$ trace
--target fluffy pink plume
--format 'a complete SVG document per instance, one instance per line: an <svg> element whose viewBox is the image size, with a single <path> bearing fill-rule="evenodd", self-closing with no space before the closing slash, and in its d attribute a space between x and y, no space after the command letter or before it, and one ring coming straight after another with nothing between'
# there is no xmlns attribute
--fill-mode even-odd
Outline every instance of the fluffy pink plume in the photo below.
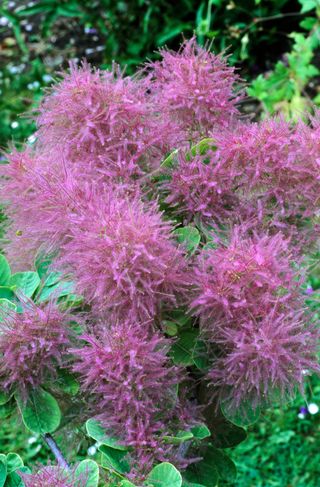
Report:
<svg viewBox="0 0 320 487"><path fill-rule="evenodd" d="M223 160L217 157L217 153L213 150L209 150L206 154L191 156L190 152L186 151L179 151L177 158L177 162L170 174L170 180L164 182L162 186L167 196L165 201L174 208L175 212L182 215L188 220L199 216L201 220L209 223L215 225L231 218L239 212L240 201L235 192L235 175L231 175L230 165Z"/></svg>
<svg viewBox="0 0 320 487"><path fill-rule="evenodd" d="M301 123L296 126L280 118L278 119L267 119L259 123L240 123L232 130L222 131L214 130L212 135L217 145L217 153L221 160L220 164L230 166L230 177L233 181L234 190L241 200L243 205L247 206L247 214L257 215L261 224L284 232L289 236L295 236L295 245L301 249L306 241L314 237L305 224L305 218L315 218L319 205L319 180L316 176L319 167L317 154L311 149L312 142L316 137L316 129L305 125Z"/></svg>
<svg viewBox="0 0 320 487"><path fill-rule="evenodd" d="M299 283L295 278L295 273L291 264L288 243L280 233L274 236L262 235L246 235L246 227L235 226L227 244L220 243L219 247L206 250L199 257L199 266L195 270L195 281L198 289L197 294L191 305L197 315L203 316L203 322L214 327L220 320L232 318L239 320L243 315L258 318L267 315L276 303L283 305L289 301L291 307L298 296L298 287Z"/></svg>
<svg viewBox="0 0 320 487"><path fill-rule="evenodd" d="M66 350L70 343L70 333L67 326L68 316L61 312L52 301L41 307L36 305L31 301L21 303L24 312L19 313L12 310L6 310L1 317L0 328L0 350L1 356L0 375L2 388L8 392L18 392L25 400L29 391L41 385L48 379L52 379L56 377L58 367L64 364Z"/></svg>
<svg viewBox="0 0 320 487"><path fill-rule="evenodd" d="M71 471L66 471L59 467L50 466L46 466L39 469L35 474L29 474L18 472L22 479L25 487L86 487L88 484L88 482L85 474L81 476L77 476Z"/></svg>
<svg viewBox="0 0 320 487"><path fill-rule="evenodd" d="M267 404L280 399L282 403L293 398L297 390L304 394L304 376L312 372L320 372L317 356L319 349L319 330L313 325L308 325L309 317L304 315L303 311L280 312L276 309L258 320L250 318L238 321L235 327L227 327L221 331L221 336L217 341L220 345L222 350L221 357L215 360L209 375L213 384L219 388L220 399L226 402L226 407L233 412L246 401L254 409L258 406Z"/></svg>
<svg viewBox="0 0 320 487"><path fill-rule="evenodd" d="M76 164L85 162L90 167L92 166L108 177L123 178L139 176L144 168L150 167L151 160L155 157L161 158L176 140L174 128L160 113L155 111L147 94L145 83L138 80L123 76L117 67L110 71L92 70L85 62L80 69L71 65L70 74L64 76L62 80L54 89L50 95L44 98L37 121L40 144L55 150L59 147L68 161Z"/></svg>
<svg viewBox="0 0 320 487"><path fill-rule="evenodd" d="M110 433L115 435L127 445L134 447L133 455L140 469L147 472L156 458L161 461L167 459L172 447L161 440L163 435L168 434L168 430L179 414L180 424L182 420L175 386L180 382L183 377L179 369L171 365L167 353L169 349L170 342L158 333L150 333L149 326L135 323L129 320L118 323L109 330L101 332L98 337L90 336L82 337L88 343L82 348L73 351L76 358L73 370L81 375L83 388L95 396L97 400L99 418Z"/></svg>
<svg viewBox="0 0 320 487"><path fill-rule="evenodd" d="M107 312L115 319L128 316L143 320L153 317L159 310L162 303L176 305L178 297L184 295L190 283L187 265L182 251L178 248L171 235L172 229L171 225L164 221L155 203L143 204L138 197L129 198L123 192L107 191L102 194L95 194L82 212L74 216L69 235L69 241L62 247L60 266L71 271L76 278L78 289L94 307L97 311Z"/></svg>
<svg viewBox="0 0 320 487"><path fill-rule="evenodd" d="M235 92L235 84L240 80L236 74L234 68L228 66L226 60L220 55L215 55L208 50L199 46L194 38L183 43L179 52L174 52L163 49L160 52L162 59L146 66L150 69L151 89L155 103L161 112L165 113L173 120L179 124L185 140L193 140L206 134L214 127L225 127L229 125L233 117L238 114L236 103L240 98Z"/></svg>
<svg viewBox="0 0 320 487"><path fill-rule="evenodd" d="M187 398L198 403L203 399L185 386L188 375L213 383L216 397L234 410L249 401L254 408L271 402L275 396L285 401L297 389L302 390L305 371L319 370L315 359L320 334L309 322L300 288L304 277L303 260L319 237L319 156L320 117L318 112L308 123L291 124L280 118L254 123L240 120L237 103L242 97L238 76L223 57L197 45L195 38L184 42L178 53L161 49L162 60L147 65L136 77L126 77L116 66L110 71L93 70L85 63L79 68L73 66L42 101L37 117L36 143L22 152L14 150L1 167L0 196L9 217L8 243L4 249L14 269L30 269L38 252L55 256L51 269L60 271L75 282L77 292L85 298L82 310L91 329L79 346L73 345L73 370L79 375L88 407L119 440L136 449L128 455L132 463L131 477L143 482L154 461L168 460L183 468L188 464L186 451L163 441L163 436L189 427L197 414L181 402L186 390ZM66 349L70 360L68 317L53 302L41 307L26 301L21 314L11 311L0 322L0 376L5 392L17 391L27 399L28 391L55 377L58 366L65 366ZM184 374L172 364L171 342L162 332L176 333L180 344L180 332L199 333L207 349L210 372L188 366ZM25 479L26 485L70 485L47 467ZM191 240L178 245L177 227ZM188 306L194 320L181 316ZM210 138L208 150L199 141ZM194 231L188 235L188 223ZM177 396L177 384L183 383Z"/></svg>

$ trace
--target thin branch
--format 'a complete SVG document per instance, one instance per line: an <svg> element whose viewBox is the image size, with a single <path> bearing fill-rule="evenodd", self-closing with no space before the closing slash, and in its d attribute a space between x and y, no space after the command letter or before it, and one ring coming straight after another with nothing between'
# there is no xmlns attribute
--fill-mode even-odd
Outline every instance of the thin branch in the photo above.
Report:
<svg viewBox="0 0 320 487"><path fill-rule="evenodd" d="M63 455L63 454L54 439L51 434L47 433L43 435L44 442L45 441L46 442L56 459L59 466L60 466L66 470L70 470L70 467Z"/></svg>

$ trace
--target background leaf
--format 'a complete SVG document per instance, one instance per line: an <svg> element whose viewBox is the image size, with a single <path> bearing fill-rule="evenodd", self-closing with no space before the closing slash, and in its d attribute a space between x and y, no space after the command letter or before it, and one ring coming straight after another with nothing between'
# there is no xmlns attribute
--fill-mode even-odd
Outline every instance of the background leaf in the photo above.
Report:
<svg viewBox="0 0 320 487"><path fill-rule="evenodd" d="M25 425L28 429L34 433L44 434L47 433L51 433L57 429L60 423L61 418L61 414L59 406L55 398L51 394L40 388L29 394L28 400L24 403L21 398L17 398L18 405Z"/></svg>

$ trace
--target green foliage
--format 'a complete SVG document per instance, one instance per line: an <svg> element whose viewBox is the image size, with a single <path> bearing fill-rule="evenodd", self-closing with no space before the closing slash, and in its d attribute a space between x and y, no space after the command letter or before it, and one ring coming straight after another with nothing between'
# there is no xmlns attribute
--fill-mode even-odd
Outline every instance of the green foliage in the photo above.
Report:
<svg viewBox="0 0 320 487"><path fill-rule="evenodd" d="M283 408L274 408L265 413L255 425L249 428L247 441L239 445L230 453L237 466L238 474L236 487L264 487L268 486L279 487L287 486L298 487L317 487L319 483L320 469L319 455L320 429L320 414L312 416L308 414L302 419L298 417L300 407L306 405L306 400L299 396L294 402ZM313 402L319 404L320 400L320 383L318 378L313 377L306 391L308 403ZM223 486L230 487L230 483L222 483Z"/></svg>
<svg viewBox="0 0 320 487"><path fill-rule="evenodd" d="M314 63L315 54L320 45L320 10L319 3L315 0L300 0L302 7L301 13L309 13L317 14L311 17L307 17L300 22L300 27L309 32L306 35L298 32L292 32L289 36L293 41L292 50L285 55L285 59L278 61L275 65L274 69L266 74L260 74L251 84L248 90L249 95L256 98L261 102L264 116L268 113L274 114L279 112L284 114L287 119L296 119L302 115L305 111L312 109L313 104L320 104L320 95L315 95L309 88L309 84L318 76L320 72ZM317 6L316 13L314 11Z"/></svg>
<svg viewBox="0 0 320 487"><path fill-rule="evenodd" d="M24 485L20 476L16 473L17 471L30 472L28 468L24 466L24 462L18 454L14 453L8 453L8 455L0 454L0 487L23 487Z"/></svg>
<svg viewBox="0 0 320 487"><path fill-rule="evenodd" d="M145 483L146 486L159 487L181 487L182 483L182 477L178 470L171 464L166 462L160 464L153 468L153 469L149 474Z"/></svg>
<svg viewBox="0 0 320 487"><path fill-rule="evenodd" d="M61 418L61 412L58 404L55 398L49 393L43 389L39 388L29 394L27 401L25 401L21 398L16 398L18 405L24 424L31 432L40 434L51 433L55 431L59 426Z"/></svg>
<svg viewBox="0 0 320 487"><path fill-rule="evenodd" d="M194 328L188 328L186 329L182 329L178 334L178 338L172 347L171 352L172 357L173 361L176 365L186 366L190 366L194 365L200 369L205 368L206 364L206 357L204 352L203 345L199 338L199 330Z"/></svg>
<svg viewBox="0 0 320 487"><path fill-rule="evenodd" d="M114 449L122 451L127 451L128 449L126 446L122 445L115 439L106 434L105 430L102 426L97 420L93 419L89 419L86 423L86 430L88 435L95 440L101 444Z"/></svg>
<svg viewBox="0 0 320 487"><path fill-rule="evenodd" d="M88 459L81 461L77 467L75 471L75 477L79 477L79 486L82 484L84 478L86 482L86 487L98 487L99 479L99 469L98 465L95 461Z"/></svg>
<svg viewBox="0 0 320 487"><path fill-rule="evenodd" d="M129 473L130 469L129 464L125 458L128 452L112 448L105 445L99 446L99 450L101 453L101 466L112 473L121 474L125 474Z"/></svg>
<svg viewBox="0 0 320 487"><path fill-rule="evenodd" d="M199 245L201 237L199 232L195 227L189 226L185 226L187 227L182 227L175 230L174 233L176 235L178 242L182 244L190 254L193 254L197 249Z"/></svg>
<svg viewBox="0 0 320 487"><path fill-rule="evenodd" d="M243 403L238 406L237 410L235 410L229 406L229 401L226 400L221 403L222 412L227 419L237 426L247 426L255 423L259 419L261 412L260 407L253 408L251 403L249 400Z"/></svg>
<svg viewBox="0 0 320 487"><path fill-rule="evenodd" d="M34 59L23 63L17 55L17 60L6 64L0 71L0 109L1 113L0 126L0 147L3 147L10 143L18 144L33 134L35 127L34 123L30 118L20 117L26 112L35 109L42 95L42 88L48 86L52 79L49 74L50 70L44 65L40 59Z"/></svg>
<svg viewBox="0 0 320 487"><path fill-rule="evenodd" d="M29 271L31 272L20 272L15 274L11 276L9 283L10 286L14 288L14 290L20 292L25 296L31 298L35 292L39 285L41 281L38 273Z"/></svg>
<svg viewBox="0 0 320 487"><path fill-rule="evenodd" d="M9 263L8 263L6 258L2 255L0 255L0 286L4 286L8 284L10 279L11 273L11 271Z"/></svg>

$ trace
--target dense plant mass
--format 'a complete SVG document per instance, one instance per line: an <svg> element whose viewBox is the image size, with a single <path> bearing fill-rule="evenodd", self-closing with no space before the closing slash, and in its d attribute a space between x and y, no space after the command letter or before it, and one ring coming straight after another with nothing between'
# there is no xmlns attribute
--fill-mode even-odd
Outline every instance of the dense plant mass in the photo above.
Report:
<svg viewBox="0 0 320 487"><path fill-rule="evenodd" d="M315 317L306 305L303 290L307 271L306 256L317 247L319 192L319 113L307 122L290 123L279 117L253 123L239 115L238 102L245 96L237 75L222 56L209 53L192 39L184 43L178 53L161 50L162 60L149 63L132 78L127 77L115 66L110 72L93 71L88 64L72 68L45 98L36 116L36 143L9 154L9 164L2 166L1 198L7 205L9 243L4 250L17 274L13 274L2 256L0 280L3 290L0 346L1 358L0 376L5 405L14 393L25 424L32 431L48 435L59 427L61 411L78 428L86 421L87 434L98 442L107 485L140 485L168 487L194 484L210 487L216 479L234 480L235 466L220 448L234 445L244 437L239 425L249 424L267 404L292 398L298 389L303 393L305 376L319 369L317 358L319 334ZM82 475L88 475L87 486L98 486L94 462L76 467L75 479L65 485L80 485ZM34 475L34 485L53 485L51 478L58 475L55 485L64 485L62 471L47 467ZM75 418L70 412L69 401L82 412ZM25 486L30 485L30 474L24 473ZM228 442L220 433L231 431Z"/></svg>

